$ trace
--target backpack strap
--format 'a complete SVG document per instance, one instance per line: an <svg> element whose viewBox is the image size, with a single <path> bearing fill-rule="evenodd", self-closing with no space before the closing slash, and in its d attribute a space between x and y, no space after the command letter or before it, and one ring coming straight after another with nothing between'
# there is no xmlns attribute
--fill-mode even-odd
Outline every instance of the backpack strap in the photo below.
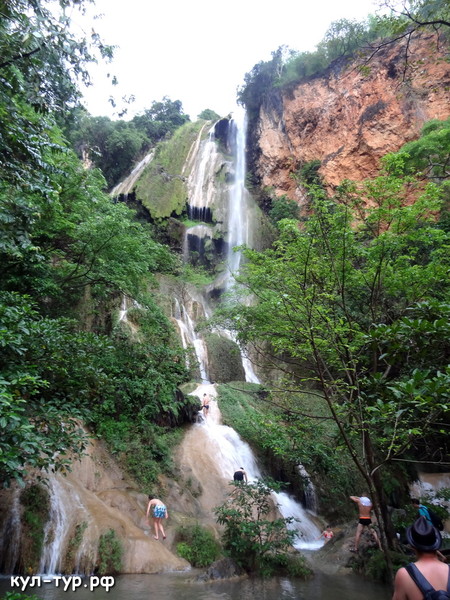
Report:
<svg viewBox="0 0 450 600"><path fill-rule="evenodd" d="M434 588L423 575L419 570L414 563L410 563L404 567L412 579L424 596L425 598L428 592L434 591Z"/></svg>
<svg viewBox="0 0 450 600"><path fill-rule="evenodd" d="M410 576L424 596L425 597L430 592L435 591L435 590L428 581L419 570L414 563L410 563L404 567ZM447 592L450 592L450 564L449 566L449 574L447 584Z"/></svg>

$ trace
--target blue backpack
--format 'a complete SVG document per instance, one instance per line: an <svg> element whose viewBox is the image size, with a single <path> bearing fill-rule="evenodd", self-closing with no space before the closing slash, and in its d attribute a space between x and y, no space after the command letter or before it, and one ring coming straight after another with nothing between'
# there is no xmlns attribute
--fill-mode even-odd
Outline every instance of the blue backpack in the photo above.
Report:
<svg viewBox="0 0 450 600"><path fill-rule="evenodd" d="M424 596L424 600L450 600L450 565L449 568L449 578L447 584L447 591L441 590L435 590L415 565L414 563L410 563L404 567Z"/></svg>

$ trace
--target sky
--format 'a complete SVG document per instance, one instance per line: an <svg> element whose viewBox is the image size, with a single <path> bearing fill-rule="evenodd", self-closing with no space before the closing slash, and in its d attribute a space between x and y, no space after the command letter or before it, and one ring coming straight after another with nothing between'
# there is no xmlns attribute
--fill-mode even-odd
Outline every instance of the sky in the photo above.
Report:
<svg viewBox="0 0 450 600"><path fill-rule="evenodd" d="M95 0L95 8L82 24L84 28L93 26L106 43L118 46L112 63L91 68L92 86L83 91L85 108L94 116L108 116L115 119L123 106L122 97L135 96L135 102L129 105L127 118L134 116L166 96L172 101L180 100L185 112L193 121L202 110L210 108L223 117L232 112L236 104L236 90L244 83L244 77L258 62L270 60L272 51L283 45L298 51L313 51L332 22L342 18L362 19L376 11L374 0L273 0L270 4L261 0L150 0ZM117 77L119 84L113 87L108 73ZM114 109L108 100L113 94L118 106ZM101 18L90 20L94 14L102 14Z"/></svg>

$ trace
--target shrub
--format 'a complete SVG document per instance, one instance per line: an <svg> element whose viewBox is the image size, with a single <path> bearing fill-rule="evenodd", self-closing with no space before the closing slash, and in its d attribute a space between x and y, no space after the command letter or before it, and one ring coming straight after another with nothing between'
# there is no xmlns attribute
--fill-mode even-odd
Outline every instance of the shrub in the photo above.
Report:
<svg viewBox="0 0 450 600"><path fill-rule="evenodd" d="M191 526L184 526L179 528L177 532L180 541L177 545L177 550L178 554L189 562L193 567L207 567L219 557L220 553L220 547L218 543L214 538L211 532L198 524Z"/></svg>
<svg viewBox="0 0 450 600"><path fill-rule="evenodd" d="M122 545L116 533L112 528L106 533L101 535L99 540L98 553L98 570L99 574L115 574L121 571L122 563L122 558L123 550Z"/></svg>
<svg viewBox="0 0 450 600"><path fill-rule="evenodd" d="M272 489L279 489L279 485L269 480L260 480L254 483L237 483L234 490L225 503L215 509L217 522L226 527L223 536L224 547L229 556L248 572L256 572L263 576L269 576L279 569L280 564L286 565L288 560L287 556L292 543L295 532L287 529L287 524L292 522L293 518L280 518L271 520L268 518L273 506L271 495Z"/></svg>

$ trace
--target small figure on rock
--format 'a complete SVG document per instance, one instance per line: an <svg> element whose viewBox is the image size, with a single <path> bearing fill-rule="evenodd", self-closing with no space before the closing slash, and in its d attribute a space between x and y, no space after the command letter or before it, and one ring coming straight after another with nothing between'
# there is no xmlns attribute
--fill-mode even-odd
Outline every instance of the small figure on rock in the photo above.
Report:
<svg viewBox="0 0 450 600"><path fill-rule="evenodd" d="M162 521L163 518L168 518L168 512L166 507L162 501L158 499L154 498L152 499L149 495L149 500L147 508L146 519L149 524L149 513L152 508L153 521L155 534L153 537L157 540L159 539L159 533L160 531L164 540L166 537Z"/></svg>

